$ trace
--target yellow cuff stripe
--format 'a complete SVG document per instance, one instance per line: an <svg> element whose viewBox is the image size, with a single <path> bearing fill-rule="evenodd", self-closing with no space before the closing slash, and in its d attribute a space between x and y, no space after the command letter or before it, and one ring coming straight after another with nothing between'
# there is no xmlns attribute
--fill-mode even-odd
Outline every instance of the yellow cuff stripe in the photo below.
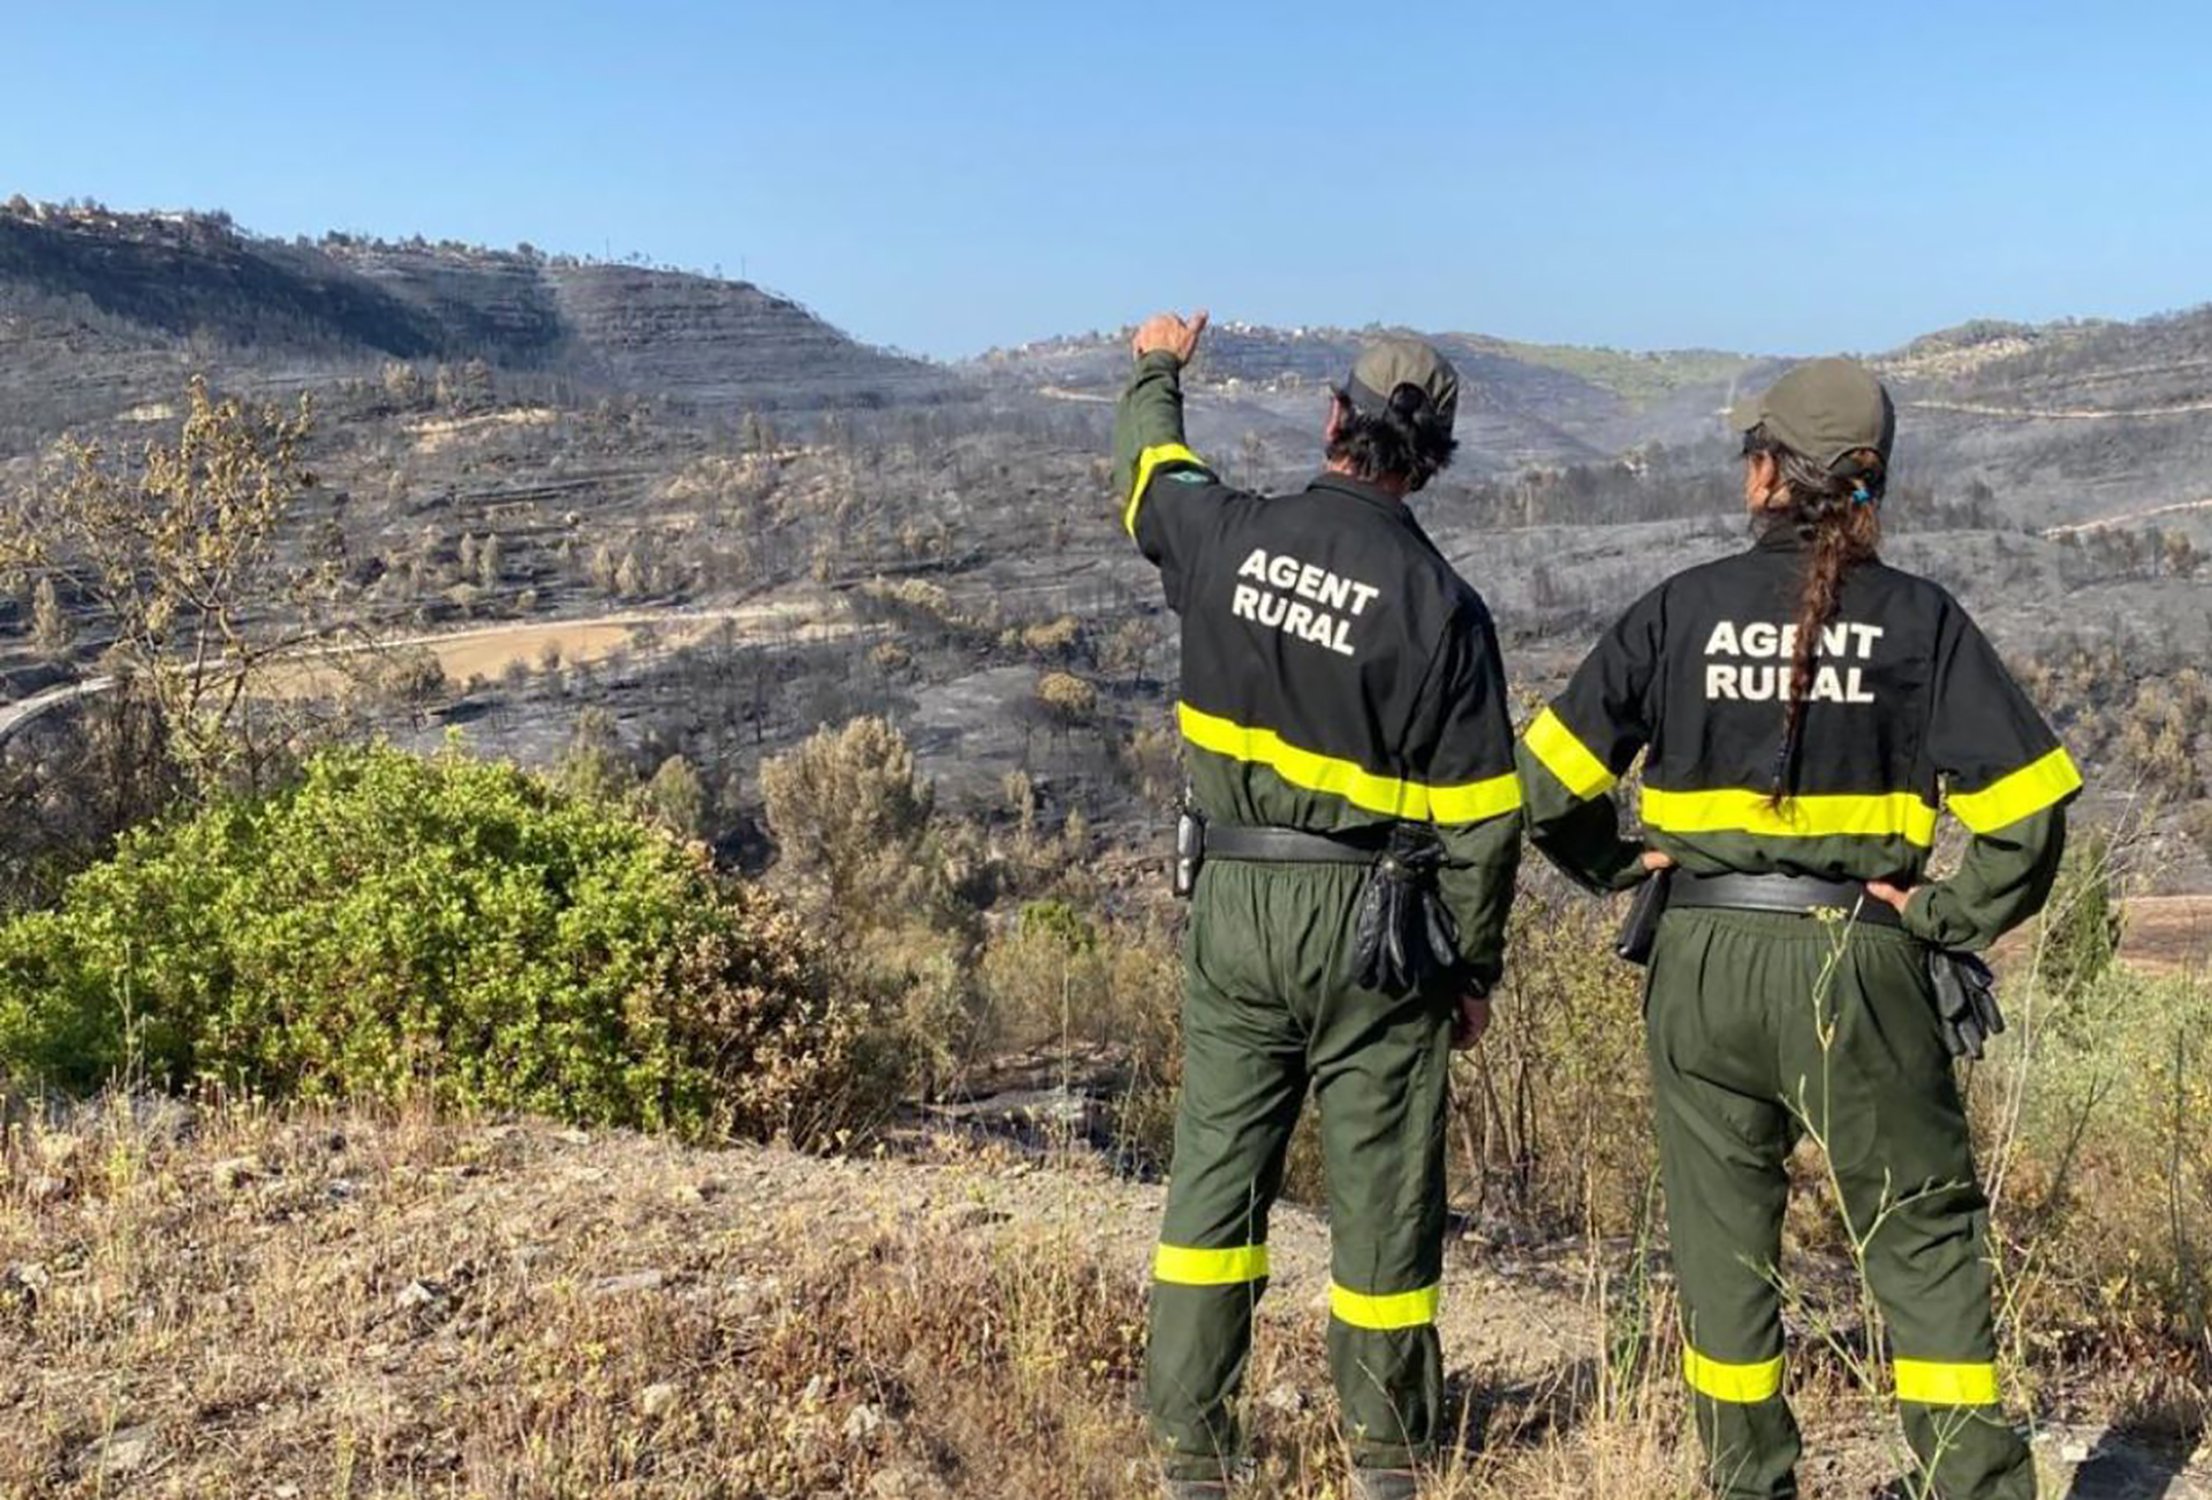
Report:
<svg viewBox="0 0 2212 1500"><path fill-rule="evenodd" d="M1977 793L1951 793L1946 801L1950 811L1973 833L1988 835L2056 805L2082 788L2083 780L2067 751L2061 747L2022 769L2004 777Z"/></svg>
<svg viewBox="0 0 2212 1500"><path fill-rule="evenodd" d="M1571 731L1552 709L1546 707L1524 733L1524 743L1534 758L1578 800L1587 801L1610 789L1618 781L1606 764Z"/></svg>
<svg viewBox="0 0 2212 1500"><path fill-rule="evenodd" d="M1996 1405L2000 1399L1996 1367L1990 1363L1951 1364L1898 1358L1894 1364L1898 1400L1929 1406L1975 1407Z"/></svg>
<svg viewBox="0 0 2212 1500"><path fill-rule="evenodd" d="M1146 448L1139 455L1132 491L1127 500L1124 516L1125 528L1133 538L1142 499L1157 471L1169 464L1205 469L1205 464L1194 451L1181 443L1169 443Z"/></svg>
<svg viewBox="0 0 2212 1500"><path fill-rule="evenodd" d="M1711 1359L1685 1344L1683 1363L1684 1379L1693 1390L1715 1401L1741 1405L1754 1404L1772 1399L1780 1393L1783 1381L1784 1361L1780 1356L1755 1364L1733 1364Z"/></svg>
<svg viewBox="0 0 2212 1500"><path fill-rule="evenodd" d="M1792 796L1776 807L1765 792L1747 790L1669 791L1645 785L1641 802L1643 822L1654 829L1679 834L1738 832L1777 838L1806 838L1836 836L1899 837L1922 849L1933 846L1938 811L1914 794Z"/></svg>
<svg viewBox="0 0 2212 1500"><path fill-rule="evenodd" d="M1435 1321L1441 1298L1440 1284L1405 1293L1375 1295L1356 1292L1332 1283L1330 1297L1332 1315L1350 1327L1378 1331L1393 1331L1429 1325Z"/></svg>
<svg viewBox="0 0 2212 1500"><path fill-rule="evenodd" d="M1162 1244L1157 1247L1153 1275L1158 1282L1189 1286L1225 1286L1261 1281L1269 1276L1269 1259L1266 1245L1251 1245L1220 1249L1203 1249Z"/></svg>
<svg viewBox="0 0 2212 1500"><path fill-rule="evenodd" d="M1179 725L1186 741L1196 748L1240 762L1264 766L1295 787L1340 797L1357 808L1391 817L1442 824L1472 824L1517 811L1523 802L1518 776L1512 772L1467 784L1434 786L1377 775L1351 761L1325 756L1288 744L1271 730L1250 728L1201 712L1186 703L1178 706Z"/></svg>

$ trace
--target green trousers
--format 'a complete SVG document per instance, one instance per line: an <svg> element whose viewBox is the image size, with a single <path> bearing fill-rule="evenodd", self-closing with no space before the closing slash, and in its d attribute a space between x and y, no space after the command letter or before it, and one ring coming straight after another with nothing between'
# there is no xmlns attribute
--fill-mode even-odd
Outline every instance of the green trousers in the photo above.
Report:
<svg viewBox="0 0 2212 1500"><path fill-rule="evenodd" d="M1673 1255L1685 1320L1685 1371L1715 1490L1728 1497L1794 1497L1800 1435L1784 1395L1783 1333L1776 1273L1787 1190L1785 1157L1807 1131L1824 1142L1850 1233L1864 1242L1867 1278L1888 1325L1896 1386L1908 1442L1939 1500L2032 1500L2037 1485L2030 1451L1998 1408L1985 1199L1976 1181L1965 1114L1938 1024L1922 946L1899 931L1785 915L1680 910L1663 918L1648 985L1647 1039Z"/></svg>
<svg viewBox="0 0 2212 1500"><path fill-rule="evenodd" d="M1250 1349L1253 1311L1268 1277L1267 1228L1293 1129L1310 1090L1319 1108L1333 1234L1329 1358L1354 1464L1400 1469L1426 1460L1439 1437L1443 1374L1436 1331L1444 1222L1444 1119L1452 994L1389 999L1347 981L1355 905L1364 872L1355 868L1215 862L1200 874L1187 953L1183 1040L1184 1071L1169 1192L1150 1308L1148 1404L1168 1475L1179 1479L1219 1477L1244 1451L1234 1406Z"/></svg>

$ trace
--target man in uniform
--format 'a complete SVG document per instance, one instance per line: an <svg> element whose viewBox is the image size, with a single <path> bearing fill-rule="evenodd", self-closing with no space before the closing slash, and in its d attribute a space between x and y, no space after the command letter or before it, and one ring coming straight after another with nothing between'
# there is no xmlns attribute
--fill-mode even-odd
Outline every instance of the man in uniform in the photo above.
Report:
<svg viewBox="0 0 2212 1500"><path fill-rule="evenodd" d="M1982 949L2043 906L2064 847L2065 809L2082 785L2074 764L1962 607L1936 584L1881 564L1874 551L1895 423L1889 395L1862 366L1835 358L1802 365L1737 412L1755 545L1670 578L1629 608L1525 736L1521 761L1532 841L1589 889L1619 889L1668 868L1668 910L1652 953L1645 1022L1672 1249L1684 1312L1685 1370L1715 1489L1734 1500L1795 1497L1799 1433L1786 1398L1783 1321L1776 1276L1792 1146L1808 1131L1819 1138L1890 1335L1895 1393L1929 1493L1943 1500L2033 1500L2034 1461L1999 1406L1986 1217L1950 1054L1976 1055L1995 1014L1943 998L1957 949ZM1954 874L1924 879L1943 806L1972 836ZM1612 788L1643 753L1642 839L1622 838Z"/></svg>
<svg viewBox="0 0 2212 1500"><path fill-rule="evenodd" d="M1309 1089L1321 1110L1333 1243L1328 1346L1360 1497L1406 1497L1440 1436L1441 1364L1436 1331L1444 1226L1444 1125L1448 1048L1472 1043L1487 1023L1518 858L1520 800L1500 657L1487 608L1427 538L1405 501L1451 458L1457 376L1433 347L1404 338L1367 349L1330 407L1327 469L1301 491L1268 498L1223 484L1185 442L1179 376L1206 322L1154 316L1135 335L1136 371L1116 414L1116 475L1126 528L1159 572L1182 631L1181 727L1192 801L1207 830L1187 949L1183 1084L1169 1194L1151 1304L1148 1399L1171 1497L1219 1496L1242 1466L1242 1437L1233 1407L1250 1346L1253 1309L1268 1276L1267 1226L1293 1128ZM1374 879L1416 871L1415 925L1458 929L1412 976L1361 971L1360 911L1375 924Z"/></svg>

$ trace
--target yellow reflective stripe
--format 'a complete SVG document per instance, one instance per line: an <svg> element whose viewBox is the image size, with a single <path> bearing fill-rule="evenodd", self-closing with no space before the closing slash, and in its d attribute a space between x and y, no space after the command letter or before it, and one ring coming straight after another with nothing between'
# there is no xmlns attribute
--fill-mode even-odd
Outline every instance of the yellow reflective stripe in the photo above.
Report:
<svg viewBox="0 0 2212 1500"><path fill-rule="evenodd" d="M1360 809L1393 817L1442 824L1473 824L1518 810L1522 800L1518 776L1513 772L1471 783L1435 786L1377 775L1348 760L1325 756L1286 743L1274 731L1246 727L1183 704L1177 707L1182 736L1196 748L1242 762L1264 766L1295 787L1338 796Z"/></svg>
<svg viewBox="0 0 2212 1500"><path fill-rule="evenodd" d="M1754 1364L1733 1364L1711 1359L1685 1344L1683 1362L1684 1378L1693 1390L1713 1400L1733 1404L1754 1404L1771 1399L1781 1392L1784 1364L1780 1356Z"/></svg>
<svg viewBox="0 0 2212 1500"><path fill-rule="evenodd" d="M1204 461L1192 450L1180 442L1152 446L1141 451L1137 464L1133 488L1127 500L1124 518L1125 529L1134 537L1140 503L1155 473L1163 466L1172 463L1205 469Z"/></svg>
<svg viewBox="0 0 2212 1500"><path fill-rule="evenodd" d="M1611 788L1617 779L1604 762L1571 731L1552 709L1546 707L1524 733L1524 743L1533 756L1578 800L1588 800Z"/></svg>
<svg viewBox="0 0 2212 1500"><path fill-rule="evenodd" d="M1435 1322L1441 1298L1440 1283L1410 1292L1391 1294L1363 1294L1332 1283L1330 1295L1331 1311L1338 1320L1352 1327L1369 1330L1392 1331L1422 1326Z"/></svg>
<svg viewBox="0 0 2212 1500"><path fill-rule="evenodd" d="M1646 785L1641 795L1642 818L1649 827L1676 834L1739 832L1778 838L1805 838L1831 836L1900 837L1924 849L1933 845L1938 811L1913 793L1871 795L1821 794L1790 796L1777 808L1766 793L1748 790L1670 791Z"/></svg>
<svg viewBox="0 0 2212 1500"><path fill-rule="evenodd" d="M2078 769L2065 748L2059 748L2024 768L2006 776L1979 792L1950 794L1946 800L1950 811L1972 832L1990 834L2058 804L2083 786Z"/></svg>
<svg viewBox="0 0 2212 1500"><path fill-rule="evenodd" d="M1266 1245L1250 1245L1220 1249L1203 1249L1163 1244L1157 1247L1153 1275L1159 1282L1189 1286L1216 1286L1249 1283L1267 1278L1269 1274L1268 1251Z"/></svg>
<svg viewBox="0 0 2212 1500"><path fill-rule="evenodd" d="M1997 1371L1994 1363L1942 1363L1899 1358L1895 1362L1896 1391L1899 1401L1935 1406L1968 1407L1997 1405L1999 1398Z"/></svg>

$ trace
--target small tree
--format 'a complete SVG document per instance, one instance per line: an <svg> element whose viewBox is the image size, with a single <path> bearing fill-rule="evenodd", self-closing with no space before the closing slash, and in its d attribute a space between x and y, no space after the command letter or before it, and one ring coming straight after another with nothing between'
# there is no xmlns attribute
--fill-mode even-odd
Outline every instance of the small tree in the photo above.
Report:
<svg viewBox="0 0 2212 1500"><path fill-rule="evenodd" d="M604 595L613 595L618 591L617 579L620 563L610 546L601 542L593 549L589 563L589 575L594 588Z"/></svg>
<svg viewBox="0 0 2212 1500"><path fill-rule="evenodd" d="M312 426L306 401L290 413L211 396L204 379L192 380L175 441L151 445L136 463L118 465L94 445L65 440L56 479L0 520L0 561L71 579L110 642L100 662L119 694L146 699L159 730L157 750L203 790L234 774L260 785L272 763L296 751L318 723L303 704L270 691L301 646L335 633L336 607L347 606L342 574L326 560L292 561L279 547L316 483L302 461Z"/></svg>
<svg viewBox="0 0 2212 1500"><path fill-rule="evenodd" d="M2078 994L2106 972L2116 958L2124 929L2123 909L2115 897L2115 848L2110 832L2099 829L2078 840L2067 852L2045 913L2038 962L2040 975L2053 993L2062 998Z"/></svg>
<svg viewBox="0 0 2212 1500"><path fill-rule="evenodd" d="M796 751L764 761L760 774L768 824L784 860L801 876L822 881L833 906L863 916L910 875L934 811L934 788L919 775L911 748L896 728L880 717L863 717L836 729L824 728Z"/></svg>
<svg viewBox="0 0 2212 1500"><path fill-rule="evenodd" d="M419 721L423 710L447 693L450 686L442 664L434 652L419 646L412 646L384 653L380 660L378 672L371 686L385 704L405 710Z"/></svg>
<svg viewBox="0 0 2212 1500"><path fill-rule="evenodd" d="M1155 643L1153 626L1142 617L1132 617L1121 622L1108 637L1102 657L1103 664L1111 671L1127 674L1127 682L1131 689L1141 684L1144 669Z"/></svg>
<svg viewBox="0 0 2212 1500"><path fill-rule="evenodd" d="M613 804L625 801L636 788L636 772L621 746L617 721L607 709L589 706L579 714L568 746L564 749L556 771L557 782L571 794L593 801Z"/></svg>
<svg viewBox="0 0 2212 1500"><path fill-rule="evenodd" d="M687 838L702 838L706 832L708 796L703 780L689 761L680 754L667 758L641 791L641 799L648 814L669 830Z"/></svg>
<svg viewBox="0 0 2212 1500"><path fill-rule="evenodd" d="M50 662L59 662L67 658L75 641L75 628L62 608L52 574L39 577L34 589L31 626L32 646L39 656Z"/></svg>
<svg viewBox="0 0 2212 1500"><path fill-rule="evenodd" d="M395 361L386 363L381 372L381 385L386 398L400 408L411 409L423 404L427 392L425 383L419 371L407 363Z"/></svg>
<svg viewBox="0 0 2212 1500"><path fill-rule="evenodd" d="M1099 698L1096 686L1067 672L1045 672L1036 686L1036 698L1052 720L1063 729L1089 722L1097 713Z"/></svg>

